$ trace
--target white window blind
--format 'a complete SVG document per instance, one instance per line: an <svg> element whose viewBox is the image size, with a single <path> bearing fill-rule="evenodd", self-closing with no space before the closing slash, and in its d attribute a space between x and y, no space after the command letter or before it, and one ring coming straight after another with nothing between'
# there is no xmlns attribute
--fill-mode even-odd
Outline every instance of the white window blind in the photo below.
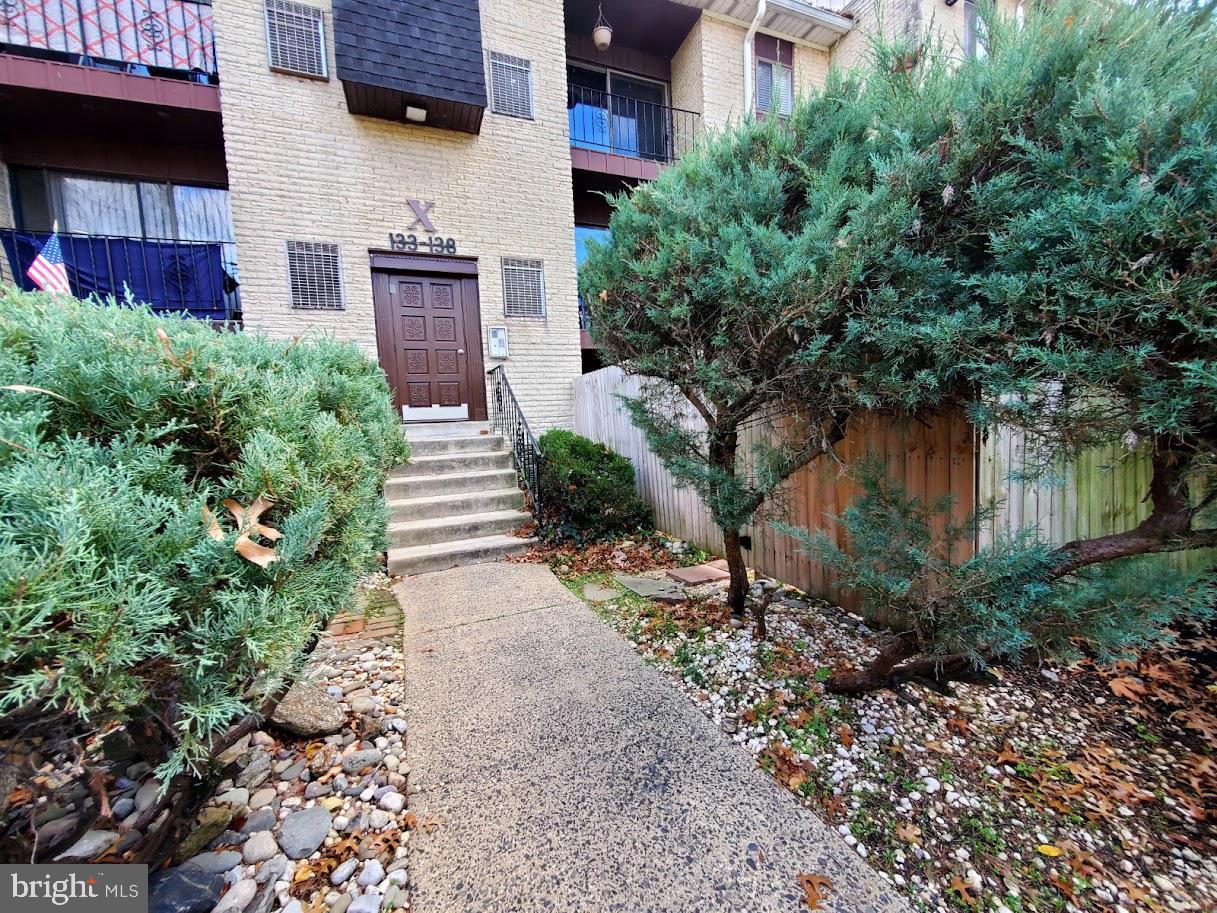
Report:
<svg viewBox="0 0 1217 913"><path fill-rule="evenodd" d="M328 77L324 32L324 19L322 10L289 0L265 0L266 29L269 64L271 69L302 75L324 78Z"/></svg>
<svg viewBox="0 0 1217 913"><path fill-rule="evenodd" d="M545 318L545 302L543 260L503 258L502 267L504 298L504 312L506 317L533 318Z"/></svg>
<svg viewBox="0 0 1217 913"><path fill-rule="evenodd" d="M532 66L529 60L495 52L490 52L491 105L493 112L521 118L533 118L533 101Z"/></svg>
<svg viewBox="0 0 1217 913"><path fill-rule="evenodd" d="M774 110L781 115L788 115L792 112L793 89L793 76L792 69L770 60L758 60L756 64L756 108L760 113Z"/></svg>
<svg viewBox="0 0 1217 913"><path fill-rule="evenodd" d="M323 310L342 310L343 303L339 249L337 244L306 241L287 241L287 259L292 308Z"/></svg>

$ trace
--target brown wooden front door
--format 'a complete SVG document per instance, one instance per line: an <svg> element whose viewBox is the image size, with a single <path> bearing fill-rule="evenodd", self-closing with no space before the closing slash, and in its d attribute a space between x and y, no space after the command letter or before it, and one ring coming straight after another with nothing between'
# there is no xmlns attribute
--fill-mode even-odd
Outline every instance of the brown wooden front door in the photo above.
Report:
<svg viewBox="0 0 1217 913"><path fill-rule="evenodd" d="M395 395L395 403L405 421L440 421L485 420L486 415L476 277L465 275L449 275L421 272L373 269L373 286L379 359Z"/></svg>

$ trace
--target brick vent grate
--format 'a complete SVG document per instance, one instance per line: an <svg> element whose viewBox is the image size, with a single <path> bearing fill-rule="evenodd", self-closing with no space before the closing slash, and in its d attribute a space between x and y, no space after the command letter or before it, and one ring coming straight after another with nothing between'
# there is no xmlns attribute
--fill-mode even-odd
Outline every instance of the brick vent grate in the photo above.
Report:
<svg viewBox="0 0 1217 913"><path fill-rule="evenodd" d="M301 241L287 241L288 274L293 308L315 310L343 310L343 300L339 248L337 244L323 242Z"/></svg>
<svg viewBox="0 0 1217 913"><path fill-rule="evenodd" d="M286 0L265 0L266 29L269 60L271 69L297 74L323 78L327 78L327 68L323 13L321 9Z"/></svg>
<svg viewBox="0 0 1217 913"><path fill-rule="evenodd" d="M491 51L490 56L491 95L493 112L514 117L533 119L532 64L529 60Z"/></svg>
<svg viewBox="0 0 1217 913"><path fill-rule="evenodd" d="M504 312L506 317L535 318L545 318L544 278L543 261L534 259L503 258L502 263L504 298Z"/></svg>

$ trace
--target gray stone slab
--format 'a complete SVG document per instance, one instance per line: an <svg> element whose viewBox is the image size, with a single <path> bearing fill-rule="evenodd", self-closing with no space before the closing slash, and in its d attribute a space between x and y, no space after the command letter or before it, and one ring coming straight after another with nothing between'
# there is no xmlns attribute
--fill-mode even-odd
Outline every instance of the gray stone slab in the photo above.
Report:
<svg viewBox="0 0 1217 913"><path fill-rule="evenodd" d="M621 591L614 588L595 583L589 583L584 586L582 590L582 595L585 600L598 603L611 601L621 597Z"/></svg>
<svg viewBox="0 0 1217 913"><path fill-rule="evenodd" d="M619 584L637 595L663 601L682 600L686 597L683 588L669 579L663 578L653 578L624 575L615 575L613 579Z"/></svg>
<svg viewBox="0 0 1217 913"><path fill-rule="evenodd" d="M411 809L419 820L440 824L413 832L410 859L413 908L431 913L502 913L543 910L584 913L794 912L803 908L796 876L804 871L827 875L837 887L824 909L908 913L908 903L811 812L755 765L747 752L728 741L662 673L646 665L631 647L541 565L492 563L415 577L396 588L405 612L405 648L410 725Z"/></svg>

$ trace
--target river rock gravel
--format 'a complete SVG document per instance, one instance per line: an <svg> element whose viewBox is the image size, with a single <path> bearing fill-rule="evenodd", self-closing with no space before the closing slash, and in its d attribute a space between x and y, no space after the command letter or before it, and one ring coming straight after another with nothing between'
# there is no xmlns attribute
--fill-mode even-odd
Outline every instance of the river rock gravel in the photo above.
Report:
<svg viewBox="0 0 1217 913"><path fill-rule="evenodd" d="M974 910L996 913L1139 913L1144 910L1188 913L1217 910L1217 837L1212 828L1217 781L1211 745L1176 722L1201 708L1165 713L1121 697L1109 672L1093 665L995 669L990 683L951 683L948 695L916 683L848 699L826 693L822 682L835 671L865 662L878 653L883 638L860 617L770 580L754 582L751 599L775 589L766 642L731 624L720 583L688 589L688 602L667 606L622 591L616 599L597 599L590 607L631 641L642 655L666 671L723 733L831 824L857 853L927 913ZM1210 711L1217 689L1200 681L1163 687L1167 696L1190 693ZM611 572L566 573L564 583L578 595L590 584L613 587ZM1139 659L1146 677L1170 663Z"/></svg>
<svg viewBox="0 0 1217 913"><path fill-rule="evenodd" d="M234 767L231 777L217 785L216 797L204 808L186 845L198 849L185 862L158 875L151 899L150 913L296 913L359 910L374 913L410 909L406 862L412 818L407 808L409 766L406 758L407 726L401 701L404 689L399 635L377 639L323 638L297 691L306 695L281 726L273 723L243 739L230 754Z"/></svg>

